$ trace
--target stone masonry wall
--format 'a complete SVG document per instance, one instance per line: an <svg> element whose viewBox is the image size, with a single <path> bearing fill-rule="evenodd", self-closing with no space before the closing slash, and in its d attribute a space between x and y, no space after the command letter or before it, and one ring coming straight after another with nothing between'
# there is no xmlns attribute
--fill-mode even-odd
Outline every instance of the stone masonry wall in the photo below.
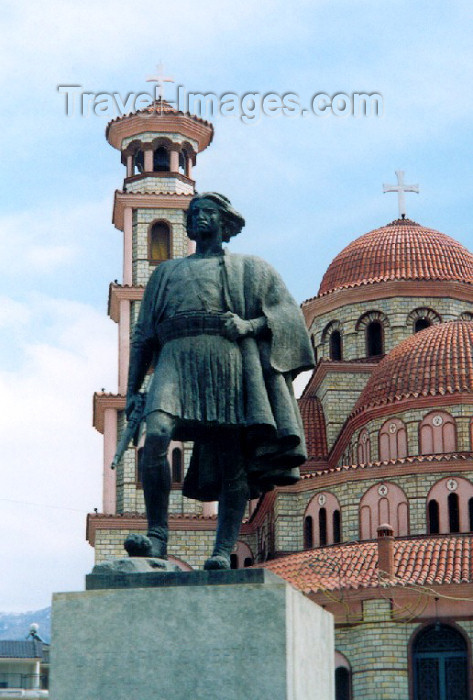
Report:
<svg viewBox="0 0 473 700"><path fill-rule="evenodd" d="M275 532L276 550L294 552L303 550L303 524L305 511L310 501L321 493L331 493L336 497L340 505L342 542L355 541L360 539L359 522L359 504L366 491L374 485L395 484L403 490L408 500L410 535L427 534L427 495L432 486L445 477L465 478L473 482L473 463L470 472L457 472L452 468L439 473L429 473L424 471L420 473L408 473L388 479L369 477L362 480L347 480L343 483L334 484L330 487L316 488L300 493L287 491L278 493L278 513L275 523Z"/></svg>
<svg viewBox="0 0 473 700"><path fill-rule="evenodd" d="M346 657L351 667L353 700L409 700L409 643L413 635L423 627L419 623L400 623L392 620L390 600L374 599L363 601L363 622L347 626L337 625L335 631L335 648ZM468 638L473 642L473 621L457 621L458 625L465 633Z"/></svg>
<svg viewBox="0 0 473 700"><path fill-rule="evenodd" d="M408 317L411 312L419 308L426 308L431 309L437 313L443 322L458 319L463 311L472 312L472 306L466 302L450 298L408 297L394 297L396 298L379 299L342 306L318 317L314 320L309 330L314 339L314 344L317 349L318 359L329 357L329 345L328 336L322 341L324 330L330 323L339 322L342 339L344 360L351 360L366 357L365 335L363 329L356 330L357 321L365 314L372 311L379 311L387 317L387 323L384 328L384 335L385 353L389 352L400 342L413 334L412 324L408 323ZM448 282L443 285L448 289Z"/></svg>
<svg viewBox="0 0 473 700"><path fill-rule="evenodd" d="M186 230L186 216L184 211L177 209L155 208L157 209L137 209L133 213L132 277L133 285L145 285L156 266L149 263L148 255L148 234L150 226L154 221L161 220L167 222L171 228L171 258L180 258L187 255L188 240Z"/></svg>

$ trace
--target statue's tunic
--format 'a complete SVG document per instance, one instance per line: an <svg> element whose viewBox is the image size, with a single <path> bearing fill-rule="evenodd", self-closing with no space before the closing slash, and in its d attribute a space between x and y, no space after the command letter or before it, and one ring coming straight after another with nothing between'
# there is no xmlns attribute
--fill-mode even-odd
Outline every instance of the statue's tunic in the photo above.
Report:
<svg viewBox="0 0 473 700"><path fill-rule="evenodd" d="M183 489L185 495L203 500L216 500L220 487L219 442L216 431L231 427L241 429L241 445L252 495L279 485L295 483L299 477L298 466L306 459L304 433L291 382L298 373L313 366L313 354L301 311L277 273L259 257L226 254L222 256L193 256L164 262L154 271L146 288L133 338L133 348L154 353L154 373L149 389L146 412L161 410L176 418L175 439L195 441L192 458ZM268 330L258 338L246 337L234 342L225 338L221 331L221 314L229 310L244 319L266 318Z"/></svg>

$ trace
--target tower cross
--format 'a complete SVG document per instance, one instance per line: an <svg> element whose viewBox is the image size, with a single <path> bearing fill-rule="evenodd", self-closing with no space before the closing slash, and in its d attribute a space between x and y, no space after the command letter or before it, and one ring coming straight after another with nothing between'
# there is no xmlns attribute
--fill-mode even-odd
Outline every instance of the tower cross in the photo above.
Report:
<svg viewBox="0 0 473 700"><path fill-rule="evenodd" d="M164 91L164 82L173 83L174 79L171 77L166 77L164 70L164 64L161 62L156 66L157 70L157 74L154 76L150 76L147 78L147 82L155 82L157 85L157 93L159 97L159 101L163 99Z"/></svg>
<svg viewBox="0 0 473 700"><path fill-rule="evenodd" d="M383 184L383 193L392 192L397 192L398 196L399 218L406 218L405 192L412 192L419 193L419 185L408 185L404 183L404 171L399 170L395 172L399 184L395 185L389 185Z"/></svg>

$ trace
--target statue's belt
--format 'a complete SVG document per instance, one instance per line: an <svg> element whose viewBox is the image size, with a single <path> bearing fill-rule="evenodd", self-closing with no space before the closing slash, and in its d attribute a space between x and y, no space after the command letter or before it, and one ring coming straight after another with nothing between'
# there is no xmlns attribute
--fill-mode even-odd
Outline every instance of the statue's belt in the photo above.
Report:
<svg viewBox="0 0 473 700"><path fill-rule="evenodd" d="M170 341L178 338L201 335L201 334L225 336L224 329L225 319L221 313L198 312L179 314L158 324L156 328L156 333L161 346Z"/></svg>

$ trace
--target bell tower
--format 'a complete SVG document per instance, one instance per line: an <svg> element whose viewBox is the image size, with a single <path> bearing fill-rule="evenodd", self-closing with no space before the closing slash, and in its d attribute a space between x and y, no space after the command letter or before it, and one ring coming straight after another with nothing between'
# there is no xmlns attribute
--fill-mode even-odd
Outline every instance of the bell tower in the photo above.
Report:
<svg viewBox="0 0 473 700"><path fill-rule="evenodd" d="M186 210L195 191L193 172L197 157L213 140L213 126L202 119L175 109L161 97L145 109L113 119L106 128L106 137L111 146L120 151L122 164L126 168L122 189L115 191L112 220L116 228L123 232L123 275L121 283L112 282L109 289L108 314L118 326L118 393L95 392L93 425L104 437L103 462L103 498L102 513L88 519L88 540L95 547L99 536L110 544L103 548L99 559L116 552L120 553L122 538L113 543L112 531L126 528L125 520L133 520L133 529L144 529L145 518L139 466L139 449L129 447L117 469L112 472L110 465L125 421L124 410L131 334L138 315L139 307L146 283L155 267L166 259L184 257L193 251L193 244L186 236ZM171 443L170 457L173 473L173 490L169 510L183 512L183 500L179 486L184 478L185 446L180 443Z"/></svg>

